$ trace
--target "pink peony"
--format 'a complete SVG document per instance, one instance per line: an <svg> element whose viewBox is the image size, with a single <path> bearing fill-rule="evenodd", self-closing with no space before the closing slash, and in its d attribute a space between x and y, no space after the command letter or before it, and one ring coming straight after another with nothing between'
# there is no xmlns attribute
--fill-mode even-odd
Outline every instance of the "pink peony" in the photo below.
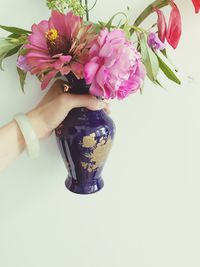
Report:
<svg viewBox="0 0 200 267"><path fill-rule="evenodd" d="M44 20L37 25L35 23L32 27L32 34L29 36L28 43L25 47L28 51L26 55L27 63L31 69L31 73L37 75L42 82L42 89L46 88L51 79L55 77L57 74L66 75L71 71L75 74L77 78L83 78L83 66L87 57L88 49L88 45L94 37L93 28L91 25L85 26L83 24L83 20L79 17L70 12L65 15L53 10L51 17L48 21Z"/></svg>
<svg viewBox="0 0 200 267"><path fill-rule="evenodd" d="M145 69L141 61L141 56L137 50L132 43L133 42L127 40L123 31L119 29L116 29L110 32L105 27L100 33L98 37L94 40L91 48L89 54L89 59L88 63L84 66L84 76L87 84L91 84L90 89L90 93L96 96L102 97L106 99L114 98L123 99L128 96L132 93L137 91L141 86L145 76Z"/></svg>

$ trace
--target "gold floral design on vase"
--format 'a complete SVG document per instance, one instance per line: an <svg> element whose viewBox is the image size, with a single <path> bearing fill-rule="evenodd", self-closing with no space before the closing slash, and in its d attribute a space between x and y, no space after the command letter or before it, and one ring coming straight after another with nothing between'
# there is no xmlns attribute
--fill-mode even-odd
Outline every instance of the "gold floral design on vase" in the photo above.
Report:
<svg viewBox="0 0 200 267"><path fill-rule="evenodd" d="M86 158L86 161L82 161L81 163L82 167L88 171L89 172L91 172L98 168L103 166L111 148L112 144L112 140L110 136L101 137L100 141L95 139L96 135L97 134L93 133L88 136L84 136L81 144L83 148L90 149L90 150L89 154L88 152L84 153L84 157Z"/></svg>

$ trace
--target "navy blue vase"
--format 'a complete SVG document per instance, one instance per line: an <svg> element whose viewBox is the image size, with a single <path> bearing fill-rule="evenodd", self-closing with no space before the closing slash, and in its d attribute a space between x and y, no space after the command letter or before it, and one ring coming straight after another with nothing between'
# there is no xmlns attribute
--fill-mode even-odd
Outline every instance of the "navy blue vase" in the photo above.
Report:
<svg viewBox="0 0 200 267"><path fill-rule="evenodd" d="M71 191L78 194L89 194L97 192L103 187L104 183L102 177L102 171L113 141L115 130L115 126L113 120L106 114L104 110L92 111L86 108L76 108L71 111L65 119L55 131L57 140L57 143L68 172L68 176L65 182L66 187ZM87 91L88 89L83 80L76 80L73 76L73 83L71 80L70 85L72 86L71 90L73 91L73 85L75 90ZM70 80L68 76L68 81Z"/></svg>

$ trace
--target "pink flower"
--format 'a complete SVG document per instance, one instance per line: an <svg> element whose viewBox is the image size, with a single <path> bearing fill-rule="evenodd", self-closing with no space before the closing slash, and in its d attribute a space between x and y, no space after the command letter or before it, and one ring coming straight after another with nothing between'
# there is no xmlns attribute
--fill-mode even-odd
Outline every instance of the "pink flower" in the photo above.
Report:
<svg viewBox="0 0 200 267"><path fill-rule="evenodd" d="M29 37L28 44L24 47L29 50L26 56L27 62L31 69L31 73L37 75L42 82L42 89L46 88L51 79L55 77L57 74L66 75L71 71L75 74L78 79L83 77L83 66L86 60L88 51L88 44L94 37L93 29L91 25L85 26L83 24L83 20L79 17L70 12L65 15L53 10L51 17L48 21L44 20L37 25L35 23L32 27L32 33Z"/></svg>
<svg viewBox="0 0 200 267"><path fill-rule="evenodd" d="M179 10L177 6L174 2L175 1L171 0L170 2L172 9L170 15L170 16L167 33L166 38L169 44L175 49L176 49L179 43L182 32L182 26L181 15Z"/></svg>
<svg viewBox="0 0 200 267"><path fill-rule="evenodd" d="M110 32L106 28L101 31L99 35L94 41L89 53L90 58L84 69L84 76L87 84L91 84L90 93L93 95L102 97L106 99L114 98L123 99L128 96L132 93L137 91L141 87L143 80L145 76L145 69L141 61L141 57L137 50L132 43L125 38L125 34L122 30L116 29Z"/></svg>
<svg viewBox="0 0 200 267"><path fill-rule="evenodd" d="M192 0L193 4L195 8L195 12L198 13L199 13L200 9L200 0Z"/></svg>
<svg viewBox="0 0 200 267"><path fill-rule="evenodd" d="M155 10L157 13L158 17L157 21L158 29L158 36L160 40L164 43L165 41L166 36L167 32L167 25L165 17L161 9L156 8Z"/></svg>
<svg viewBox="0 0 200 267"><path fill-rule="evenodd" d="M170 14L169 22L168 23L168 27L167 25L165 17L163 13L160 9L156 8L155 11L157 12L158 18L157 22L158 30L158 36L160 40L164 43L166 38L167 40L167 42L175 49L176 49L179 43L182 32L182 26L181 15L179 10L177 6L174 2L174 0L169 0L169 4L170 4L172 8Z"/></svg>

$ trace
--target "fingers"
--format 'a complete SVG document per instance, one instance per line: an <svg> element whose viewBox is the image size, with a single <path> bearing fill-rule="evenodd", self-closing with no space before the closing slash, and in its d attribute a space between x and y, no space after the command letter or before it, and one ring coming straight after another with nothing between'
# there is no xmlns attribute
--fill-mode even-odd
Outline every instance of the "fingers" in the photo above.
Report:
<svg viewBox="0 0 200 267"><path fill-rule="evenodd" d="M104 110L107 114L111 114L110 103L106 103L106 108L105 106Z"/></svg>
<svg viewBox="0 0 200 267"><path fill-rule="evenodd" d="M64 93L63 92L64 87L65 83L63 80L59 79L57 80L56 80L47 93L43 98L37 107L39 107L45 105L50 102L58 98L58 100L63 109L70 109L78 107L85 107L91 110L97 110L104 109L109 115L110 113L110 107L108 103L104 101L100 100L99 101L96 97L89 95L76 95Z"/></svg>
<svg viewBox="0 0 200 267"><path fill-rule="evenodd" d="M108 110L108 104L105 102L101 100L99 100L95 97L90 95L76 95L74 101L75 107L85 107L91 110L97 110L104 109Z"/></svg>
<svg viewBox="0 0 200 267"><path fill-rule="evenodd" d="M40 102L38 106L37 107L44 105L56 98L57 96L63 93L63 86L65 82L63 80L59 79L57 80L56 80L50 88L46 95L43 98Z"/></svg>

